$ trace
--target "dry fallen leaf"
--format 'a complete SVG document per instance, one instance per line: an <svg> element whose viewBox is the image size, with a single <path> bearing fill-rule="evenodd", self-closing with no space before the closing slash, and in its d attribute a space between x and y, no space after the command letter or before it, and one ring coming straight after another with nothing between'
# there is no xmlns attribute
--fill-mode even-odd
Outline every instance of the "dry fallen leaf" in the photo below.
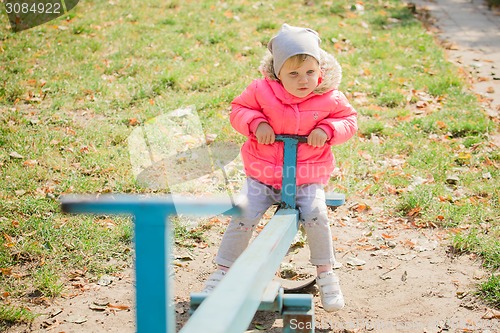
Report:
<svg viewBox="0 0 500 333"><path fill-rule="evenodd" d="M383 233L380 235L385 239L390 239L395 238L395 236Z"/></svg>
<svg viewBox="0 0 500 333"><path fill-rule="evenodd" d="M500 311L499 311L492 309L488 309L488 310L482 317L482 319L489 319L487 320L496 319L500 319Z"/></svg>
<svg viewBox="0 0 500 333"><path fill-rule="evenodd" d="M349 257L346 261L347 264L353 266L362 266L366 264L366 261L359 259L355 257Z"/></svg>
<svg viewBox="0 0 500 333"><path fill-rule="evenodd" d="M97 284L101 286L107 286L111 284L115 279L114 277L108 275L104 275L98 280Z"/></svg>
<svg viewBox="0 0 500 333"><path fill-rule="evenodd" d="M459 50L459 46L456 44L450 41L443 41L442 44L443 47L448 50Z"/></svg>
<svg viewBox="0 0 500 333"><path fill-rule="evenodd" d="M368 208L368 206L366 204L362 203L360 203L360 205L359 203L355 209L358 212L362 212L367 210Z"/></svg>
<svg viewBox="0 0 500 333"><path fill-rule="evenodd" d="M6 242L4 244L5 247L13 247L15 242L14 238L13 238L9 235L5 233L3 233L3 236Z"/></svg>
<svg viewBox="0 0 500 333"><path fill-rule="evenodd" d="M131 126L135 126L139 125L140 122L139 121L137 118L130 118L128 121L128 125Z"/></svg>
<svg viewBox="0 0 500 333"><path fill-rule="evenodd" d="M369 161L373 160L372 156L368 153L364 151L358 151L358 154L364 159Z"/></svg>
<svg viewBox="0 0 500 333"><path fill-rule="evenodd" d="M38 164L38 161L36 160L27 160L22 164L25 166L29 167L34 166Z"/></svg>
<svg viewBox="0 0 500 333"><path fill-rule="evenodd" d="M130 308L131 307L127 305L117 304L113 304L109 303L107 306L112 309L119 310L129 310Z"/></svg>
<svg viewBox="0 0 500 333"><path fill-rule="evenodd" d="M404 246L410 248L414 248L416 244L416 243L410 240L405 240L403 243Z"/></svg>
<svg viewBox="0 0 500 333"><path fill-rule="evenodd" d="M461 152L458 154L457 161L457 162L461 164L461 165L470 164L471 162L472 156L470 153L466 152Z"/></svg>
<svg viewBox="0 0 500 333"><path fill-rule="evenodd" d="M20 154L14 151L12 152L8 155L12 158L17 159L22 159L25 157Z"/></svg>
<svg viewBox="0 0 500 333"><path fill-rule="evenodd" d="M21 196L22 196L27 193L25 190L17 190L13 193L17 194L15 195L20 197Z"/></svg>
<svg viewBox="0 0 500 333"><path fill-rule="evenodd" d="M209 145L214 142L217 136L217 134L213 134L209 133L210 134L206 134L206 144Z"/></svg>
<svg viewBox="0 0 500 333"><path fill-rule="evenodd" d="M419 101L416 103L416 107L420 109L425 108L428 106L428 103L424 101Z"/></svg>
<svg viewBox="0 0 500 333"><path fill-rule="evenodd" d="M407 215L411 217L415 217L419 215L422 208L420 207L416 207L412 209L408 212L408 214Z"/></svg>
<svg viewBox="0 0 500 333"><path fill-rule="evenodd" d="M436 123L439 128L442 129L446 129L448 127L446 123L442 121L437 121Z"/></svg>
<svg viewBox="0 0 500 333"><path fill-rule="evenodd" d="M448 177L447 175L446 182L451 185L456 185L460 180L458 176L456 175L449 175Z"/></svg>

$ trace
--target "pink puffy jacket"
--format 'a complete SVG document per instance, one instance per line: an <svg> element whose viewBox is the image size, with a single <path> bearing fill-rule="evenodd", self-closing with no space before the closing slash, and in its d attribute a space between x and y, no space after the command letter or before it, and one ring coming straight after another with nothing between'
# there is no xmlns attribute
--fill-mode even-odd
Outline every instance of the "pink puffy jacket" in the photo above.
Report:
<svg viewBox="0 0 500 333"><path fill-rule="evenodd" d="M233 100L230 120L233 127L248 138L241 149L246 175L280 190L282 181L283 147L283 142L278 142L268 145L259 144L254 134L257 127L261 122L268 122L274 130L275 134L309 135L312 130L318 127L324 130L328 136L327 144L322 147L313 147L301 142L298 147L297 158L297 185L312 183L327 183L335 165L334 157L330 146L342 144L352 137L357 130L357 114L344 95L336 89L340 81L340 68L334 57L325 53L326 64L320 63L323 72L323 81L314 92L303 98L296 97L288 93L284 88L281 83L274 79L272 73L266 71L270 65L263 63L261 68L266 78L253 81L242 94Z"/></svg>

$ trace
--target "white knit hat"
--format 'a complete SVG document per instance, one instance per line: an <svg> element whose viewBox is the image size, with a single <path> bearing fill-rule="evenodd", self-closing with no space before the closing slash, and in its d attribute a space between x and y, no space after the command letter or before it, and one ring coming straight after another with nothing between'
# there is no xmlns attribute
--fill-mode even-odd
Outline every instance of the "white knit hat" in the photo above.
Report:
<svg viewBox="0 0 500 333"><path fill-rule="evenodd" d="M311 29L291 26L287 24L283 24L278 34L271 39L268 44L268 48L273 56L273 64L275 75L278 76L281 69L286 60L294 55L303 54L309 55L315 58L320 63L320 45L321 40L317 32Z"/></svg>

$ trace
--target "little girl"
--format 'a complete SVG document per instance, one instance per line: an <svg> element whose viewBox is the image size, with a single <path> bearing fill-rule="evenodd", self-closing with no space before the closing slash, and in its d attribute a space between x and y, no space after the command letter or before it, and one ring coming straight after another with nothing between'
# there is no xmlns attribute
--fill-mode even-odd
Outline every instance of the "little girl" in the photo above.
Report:
<svg viewBox="0 0 500 333"><path fill-rule="evenodd" d="M307 136L307 143L299 144L297 154L297 180L296 205L299 210L299 219L305 229L311 254L310 262L317 267L317 279L323 307L326 311L337 311L345 305L338 278L332 268L335 260L323 185L327 183L334 168L334 158L330 146L344 143L356 133L357 127L356 112L344 95L337 89L341 79L341 68L335 58L320 48L320 38L314 30L284 24L278 34L271 39L268 45L270 53L263 59L260 69L265 78L255 80L232 102L231 123L236 130L248 138L241 151L247 178L241 193L242 215L232 219L223 237L216 259L218 269L206 280L204 292L209 292L217 285L237 258L247 247L253 231L264 213L271 205L280 201L283 158L283 144L275 141L275 135L282 134Z"/></svg>

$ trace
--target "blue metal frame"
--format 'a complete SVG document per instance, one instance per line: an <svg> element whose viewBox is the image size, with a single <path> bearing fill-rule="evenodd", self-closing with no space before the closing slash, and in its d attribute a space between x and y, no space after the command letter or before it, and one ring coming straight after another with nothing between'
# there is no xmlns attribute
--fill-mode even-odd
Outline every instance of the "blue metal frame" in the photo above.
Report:
<svg viewBox="0 0 500 333"><path fill-rule="evenodd" d="M283 315L284 333L305 332L314 332L314 306L312 295L284 295L281 287L272 282L274 275L298 230L298 211L295 204L296 194L296 159L298 142L307 142L305 137L282 135L275 138L284 143L284 156L282 194L282 201L280 208L255 240L236 261L231 269L210 296L192 293L191 304L193 310L197 309L181 331L183 333L209 332L214 333L238 333L246 330L256 311L260 309L279 312ZM220 214L233 215L239 214L239 207L234 207L230 199L197 200L174 196L151 197L132 195L105 195L103 196L64 196L61 201L63 211L69 213L128 214L134 217L134 239L136 251L136 278L137 332L141 333L164 332L175 333L172 285L169 281L170 253L169 217L177 214L194 215L216 215ZM336 207L344 204L345 198L341 193L326 194L327 205ZM304 328L307 330L296 330L293 326ZM302 325L291 325L292 318L295 324L302 323Z"/></svg>
<svg viewBox="0 0 500 333"><path fill-rule="evenodd" d="M61 201L63 211L69 213L120 214L128 214L134 217L134 239L136 254L136 290L137 332L141 333L162 332L175 332L175 319L172 301L173 297L172 285L169 281L170 255L170 246L171 242L168 230L168 218L181 212L189 212L189 215L216 215L221 213L228 214L238 214L238 208L227 209L232 206L229 199L195 200L170 196L140 198L134 195L106 195L102 196L64 196Z"/></svg>

